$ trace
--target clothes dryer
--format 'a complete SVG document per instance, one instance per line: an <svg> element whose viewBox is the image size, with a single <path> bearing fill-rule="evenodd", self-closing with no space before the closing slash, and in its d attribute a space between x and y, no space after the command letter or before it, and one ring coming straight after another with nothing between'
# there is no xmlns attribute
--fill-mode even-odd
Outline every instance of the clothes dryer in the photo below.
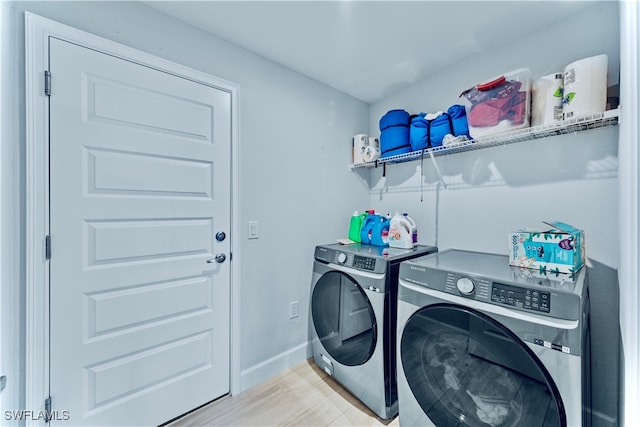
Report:
<svg viewBox="0 0 640 427"><path fill-rule="evenodd" d="M439 253L403 262L399 274L398 331L398 382L400 426L506 426L589 426L590 377L589 301L586 266L574 275L545 275L541 272L510 267L507 256L456 250L446 250Z"/></svg>
<svg viewBox="0 0 640 427"><path fill-rule="evenodd" d="M316 246L311 289L311 301L312 343L314 362L380 417L386 419L397 416L396 335L397 281L400 262L438 251L436 247L420 245L412 249L388 248L362 244L343 245L331 244Z"/></svg>

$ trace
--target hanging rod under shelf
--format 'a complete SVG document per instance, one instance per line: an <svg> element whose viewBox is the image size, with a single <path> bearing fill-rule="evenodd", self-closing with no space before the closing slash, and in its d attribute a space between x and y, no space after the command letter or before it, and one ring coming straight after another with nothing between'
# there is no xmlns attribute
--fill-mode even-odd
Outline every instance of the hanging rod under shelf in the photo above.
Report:
<svg viewBox="0 0 640 427"><path fill-rule="evenodd" d="M434 156L441 156L519 142L588 130L613 126L619 123L619 108L603 112L590 115L581 116L557 122L522 129L466 141L453 146L443 146L426 149ZM370 162L353 164L350 168L357 168L364 167L369 168L388 163L401 163L419 159L424 153L420 150L394 156L386 157Z"/></svg>

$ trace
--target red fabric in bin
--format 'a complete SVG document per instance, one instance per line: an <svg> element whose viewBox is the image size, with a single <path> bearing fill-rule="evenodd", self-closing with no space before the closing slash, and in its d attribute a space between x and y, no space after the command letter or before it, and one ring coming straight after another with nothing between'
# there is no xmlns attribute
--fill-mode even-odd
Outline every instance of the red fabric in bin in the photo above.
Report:
<svg viewBox="0 0 640 427"><path fill-rule="evenodd" d="M474 105L468 115L468 122L470 126L481 127L494 126L498 124L500 120L501 112L500 108L494 106L489 102Z"/></svg>
<svg viewBox="0 0 640 427"><path fill-rule="evenodd" d="M482 127L494 126L503 120L509 120L516 125L524 122L526 110L526 93L522 92L508 92L502 91L497 98L490 98L473 105L468 115L468 121L471 126Z"/></svg>

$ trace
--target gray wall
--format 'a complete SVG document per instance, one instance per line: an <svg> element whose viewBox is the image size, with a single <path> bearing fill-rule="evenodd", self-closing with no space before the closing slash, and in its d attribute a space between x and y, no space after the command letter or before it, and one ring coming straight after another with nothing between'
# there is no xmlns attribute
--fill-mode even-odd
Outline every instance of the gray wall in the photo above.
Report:
<svg viewBox="0 0 640 427"><path fill-rule="evenodd" d="M24 10L28 11L236 83L240 85L240 212L234 212L234 221L240 221L242 234L231 238L240 239L241 254L234 254L234 260L241 263L240 304L241 331L239 359L243 389L303 360L308 356L307 312L314 245L346 236L350 214L356 209L364 209L368 202L368 194L360 182L353 179L349 170L352 134L367 132L369 105L163 14L141 3L131 2L3 2L2 43L2 104L1 191L2 327L3 362L11 372L9 386L2 396L21 395L23 390L15 379L23 373L24 346L25 266L23 256L25 244L25 171ZM247 240L247 220L259 220L260 239ZM300 301L300 317L289 321L290 301ZM12 408L22 407L20 403L5 401Z"/></svg>
<svg viewBox="0 0 640 427"><path fill-rule="evenodd" d="M496 147L436 158L448 188L443 190L433 164L427 157L424 161L424 171L420 172L420 161L388 165L385 178L380 167L369 172L370 206L382 212L408 212L418 223L419 243L437 245L440 249L457 248L507 254L507 233L522 227L543 227L543 220L562 220L585 230L587 255L593 268L591 286L593 337L593 401L595 425L615 425L618 418L618 296L619 292L616 275L619 247L617 162L618 128L614 127ZM451 104L462 103L459 94L466 88L508 71L529 68L533 77L564 71L564 67L575 60L603 53L609 56L609 85L618 84L620 59L618 2L592 3L580 13L546 28L537 34L506 34L504 47L482 53L371 106L369 135L379 135L378 121L388 109L402 108L412 113L446 110Z"/></svg>

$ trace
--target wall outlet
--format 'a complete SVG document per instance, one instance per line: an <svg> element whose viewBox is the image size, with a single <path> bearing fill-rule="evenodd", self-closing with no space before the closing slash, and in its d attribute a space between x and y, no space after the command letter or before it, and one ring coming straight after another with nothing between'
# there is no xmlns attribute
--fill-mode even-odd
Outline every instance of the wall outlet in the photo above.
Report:
<svg viewBox="0 0 640 427"><path fill-rule="evenodd" d="M299 302L297 301L292 301L294 302L290 302L290 308L289 306L290 311L289 315L291 320L292 319L297 318L299 315Z"/></svg>

